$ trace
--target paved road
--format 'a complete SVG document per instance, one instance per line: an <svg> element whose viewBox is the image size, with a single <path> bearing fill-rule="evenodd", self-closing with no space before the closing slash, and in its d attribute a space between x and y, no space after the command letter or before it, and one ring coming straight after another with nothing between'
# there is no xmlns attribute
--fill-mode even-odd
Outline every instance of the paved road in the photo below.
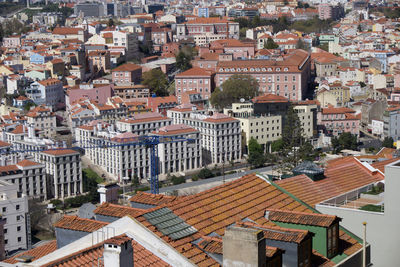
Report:
<svg viewBox="0 0 400 267"><path fill-rule="evenodd" d="M227 180L231 180L236 179L244 175L251 173L258 172L260 173L272 170L273 166L269 166L267 167L259 168L237 173L225 175L226 176L220 176L202 180L186 183L181 184L167 187L160 188L159 191L161 193L169 192L170 191L182 189L191 187L196 186L204 185L210 183L219 181L223 181L223 179Z"/></svg>

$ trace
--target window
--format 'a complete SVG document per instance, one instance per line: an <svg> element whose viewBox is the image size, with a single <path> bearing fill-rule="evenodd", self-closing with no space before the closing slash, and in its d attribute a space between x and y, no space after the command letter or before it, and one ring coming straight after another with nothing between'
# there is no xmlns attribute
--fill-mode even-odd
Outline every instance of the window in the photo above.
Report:
<svg viewBox="0 0 400 267"><path fill-rule="evenodd" d="M21 242L22 240L21 236L20 238L19 236L17 239L18 242Z"/></svg>
<svg viewBox="0 0 400 267"><path fill-rule="evenodd" d="M16 210L19 210L20 209L20 205L16 205Z"/></svg>
<svg viewBox="0 0 400 267"><path fill-rule="evenodd" d="M21 220L21 216L19 214L17 217L16 215L16 220L19 221Z"/></svg>
<svg viewBox="0 0 400 267"><path fill-rule="evenodd" d="M4 208L3 206L2 211L4 214L7 210L7 208L5 207Z"/></svg>
<svg viewBox="0 0 400 267"><path fill-rule="evenodd" d="M17 230L18 232L21 231L21 226L17 226Z"/></svg>

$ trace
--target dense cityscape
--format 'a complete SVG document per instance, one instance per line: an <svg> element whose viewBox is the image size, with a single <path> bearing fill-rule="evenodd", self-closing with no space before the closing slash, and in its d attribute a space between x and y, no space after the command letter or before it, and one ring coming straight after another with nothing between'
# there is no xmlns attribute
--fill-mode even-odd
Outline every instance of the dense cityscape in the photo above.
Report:
<svg viewBox="0 0 400 267"><path fill-rule="evenodd" d="M400 233L397 222L400 217L400 179L400 9L398 1L356 0L253 0L171 1L140 0L120 1L2 0L0 7L0 266L86 266L123 267L136 266L247 266L251 267L372 266L398 266Z"/></svg>

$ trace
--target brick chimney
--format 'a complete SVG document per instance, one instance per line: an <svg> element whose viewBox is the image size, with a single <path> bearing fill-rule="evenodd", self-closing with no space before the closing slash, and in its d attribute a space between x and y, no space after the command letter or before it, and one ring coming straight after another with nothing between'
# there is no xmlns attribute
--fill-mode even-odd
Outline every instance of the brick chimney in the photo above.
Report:
<svg viewBox="0 0 400 267"><path fill-rule="evenodd" d="M104 242L104 248L103 256L104 262L104 267L122 267L127 266L132 267L134 266L133 257L133 252L132 243L130 238L124 235L124 236L115 237Z"/></svg>
<svg viewBox="0 0 400 267"><path fill-rule="evenodd" d="M233 226L226 229L223 238L223 266L228 266L237 267L241 266L252 267L265 267L267 259L266 258L266 243L263 231L261 230Z"/></svg>

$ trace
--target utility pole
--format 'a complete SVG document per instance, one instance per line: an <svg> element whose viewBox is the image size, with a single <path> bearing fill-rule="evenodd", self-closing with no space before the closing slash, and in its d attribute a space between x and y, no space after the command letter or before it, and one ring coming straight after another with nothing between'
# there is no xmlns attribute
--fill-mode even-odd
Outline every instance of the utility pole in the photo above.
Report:
<svg viewBox="0 0 400 267"><path fill-rule="evenodd" d="M363 257L362 266L365 267L366 267L366 227L367 223L365 222L363 222Z"/></svg>

